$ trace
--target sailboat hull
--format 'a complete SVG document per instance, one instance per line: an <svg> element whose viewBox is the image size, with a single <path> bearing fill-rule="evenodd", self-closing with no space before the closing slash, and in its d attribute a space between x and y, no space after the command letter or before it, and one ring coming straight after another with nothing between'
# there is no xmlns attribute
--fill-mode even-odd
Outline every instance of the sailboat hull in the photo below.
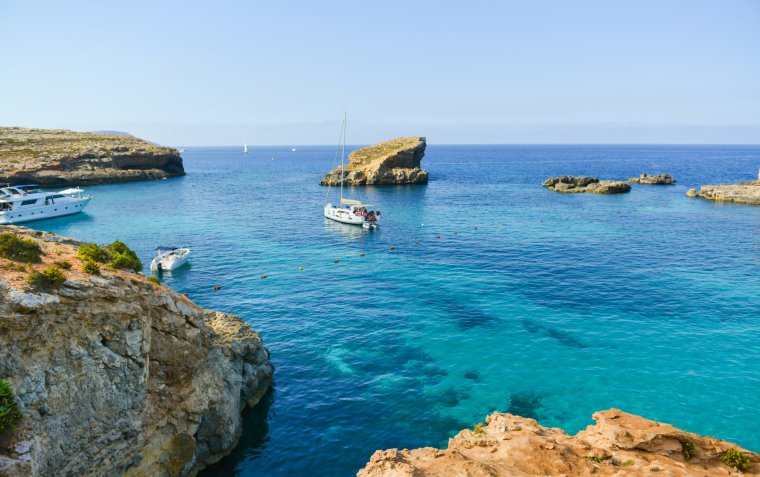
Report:
<svg viewBox="0 0 760 477"><path fill-rule="evenodd" d="M353 214L350 210L334 207L330 204L327 204L324 209L324 216L329 219L346 224L357 225L362 225L365 221L364 217Z"/></svg>

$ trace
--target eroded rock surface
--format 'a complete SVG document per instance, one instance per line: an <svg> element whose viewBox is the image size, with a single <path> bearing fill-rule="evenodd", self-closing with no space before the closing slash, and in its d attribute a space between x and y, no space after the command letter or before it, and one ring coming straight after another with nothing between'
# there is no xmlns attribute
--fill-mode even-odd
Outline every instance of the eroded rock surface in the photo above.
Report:
<svg viewBox="0 0 760 477"><path fill-rule="evenodd" d="M183 161L176 149L159 146L126 134L101 134L56 130L0 127L0 182L18 183L35 183L46 186L69 185L81 185L149 180L184 175Z"/></svg>
<svg viewBox="0 0 760 477"><path fill-rule="evenodd" d="M601 181L597 178L585 176L578 177L576 176L559 176L549 178L543 182L543 186L557 192L568 193L583 193L612 194L630 192L631 186L625 182L621 181Z"/></svg>
<svg viewBox="0 0 760 477"><path fill-rule="evenodd" d="M708 185L701 186L700 190L693 189L689 189L686 194L689 197L697 197L720 202L731 202L756 205L760 205L760 178L756 181L752 181L734 184Z"/></svg>
<svg viewBox="0 0 760 477"><path fill-rule="evenodd" d="M358 473L358 477L439 477L460 476L477 477L510 476L623 476L631 475L698 476L760 475L760 456L742 449L750 460L750 469L742 473L724 464L721 458L726 451L737 448L734 444L685 432L670 425L656 422L615 409L594 413L595 424L573 436L568 435L560 429L540 426L535 420L497 412L487 418L487 425L474 430L466 429L450 439L447 449L424 448L412 450L393 449L375 452L368 464ZM694 455L687 459L684 450L685 443L694 443Z"/></svg>
<svg viewBox="0 0 760 477"><path fill-rule="evenodd" d="M641 174L638 178L629 179L629 182L634 182L643 184L654 185L668 185L676 183L676 181L673 177L668 174L648 175L650 174Z"/></svg>
<svg viewBox="0 0 760 477"><path fill-rule="evenodd" d="M245 406L256 404L270 386L273 371L268 352L257 333L237 316L201 309L187 298L163 286L150 283L141 275L103 268L100 276L84 274L75 253L77 241L18 227L0 226L0 233L10 231L36 240L44 250L44 264L22 265L0 257L0 377L12 383L24 415L16 430L0 433L0 476L189 476L228 453L238 441L242 424L240 413ZM46 292L32 291L26 283L29 273L64 259L72 264L61 287Z"/></svg>
<svg viewBox="0 0 760 477"><path fill-rule="evenodd" d="M343 181L343 185L367 185L428 183L428 173L420 168L420 162L424 155L426 144L425 137L410 137L408 138L398 138L380 143L354 151L350 154L348 164L344 166L345 171ZM341 177L341 169L339 165L326 175L319 185L340 185Z"/></svg>

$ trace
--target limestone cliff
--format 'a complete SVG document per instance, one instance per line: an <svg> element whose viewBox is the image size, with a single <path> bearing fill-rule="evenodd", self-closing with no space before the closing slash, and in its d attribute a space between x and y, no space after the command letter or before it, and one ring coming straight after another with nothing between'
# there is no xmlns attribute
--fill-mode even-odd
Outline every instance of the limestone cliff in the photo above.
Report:
<svg viewBox="0 0 760 477"><path fill-rule="evenodd" d="M760 456L718 439L704 437L686 432L669 425L656 422L614 409L593 414L596 423L572 437L560 429L542 427L535 420L508 414L495 413L487 418L487 425L464 430L450 440L447 449L424 448L412 450L388 450L375 452L368 464L358 473L358 477L432 477L465 476L472 477L515 476L613 476L638 475L697 476L760 475ZM733 461L726 454L740 452L746 460L743 472L725 463Z"/></svg>
<svg viewBox="0 0 760 477"><path fill-rule="evenodd" d="M702 186L698 192L696 189L689 189L686 194L688 197L697 197L720 202L731 202L756 205L760 205L760 172L756 181L741 182L736 184L706 185Z"/></svg>
<svg viewBox="0 0 760 477"><path fill-rule="evenodd" d="M630 185L621 181L602 181L593 177L559 176L549 178L543 182L543 186L553 191L565 193L582 193L611 194L628 192L632 189Z"/></svg>
<svg viewBox="0 0 760 477"><path fill-rule="evenodd" d="M343 180L344 185L367 185L428 183L428 173L420 168L420 163L426 149L426 141L424 137L410 137L408 138L398 138L380 143L354 151L349 155L349 163L344 167L345 173ZM339 166L327 173L319 185L339 185L341 180L341 169Z"/></svg>
<svg viewBox="0 0 760 477"><path fill-rule="evenodd" d="M87 133L64 130L54 130L0 127L0 182L21 183L36 183L47 186L96 184L158 179L184 175L183 161L176 149L158 146L129 135Z"/></svg>
<svg viewBox="0 0 760 477"><path fill-rule="evenodd" d="M241 433L241 409L258 402L270 385L273 371L268 352L257 333L237 316L201 309L184 296L134 273L103 268L100 275L85 274L76 255L77 241L20 227L0 227L0 233L11 232L36 240L44 252L41 264L22 264L0 257L0 377L12 383L24 416L15 430L0 432L0 476L192 476L203 467L221 458L234 447ZM43 292L32 290L26 281L31 272L65 260L72 266L62 270L67 280L59 286Z"/></svg>

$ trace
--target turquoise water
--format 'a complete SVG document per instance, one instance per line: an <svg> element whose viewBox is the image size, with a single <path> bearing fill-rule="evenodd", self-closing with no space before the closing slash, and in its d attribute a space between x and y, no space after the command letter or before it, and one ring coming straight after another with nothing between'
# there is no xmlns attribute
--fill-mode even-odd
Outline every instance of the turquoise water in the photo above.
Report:
<svg viewBox="0 0 760 477"><path fill-rule="evenodd" d="M515 412L575 432L590 424L593 411L617 407L696 432L735 441L751 450L760 450L760 207L715 203L685 198L686 189L700 184L751 179L760 167L760 147L689 146L429 146L423 163L432 176L429 185L355 189L350 194L382 209L382 227L373 233L322 219L325 190L316 184L332 163L333 147L255 148L246 157L236 148L193 148L184 154L188 176L157 182L91 187L94 198L84 215L30 224L34 227L101 243L119 238L135 248L147 265L156 245L189 244L193 249L192 265L165 278L168 284L203 306L239 314L261 332L277 368L275 388L258 407L245 413L247 428L236 451L203 475L315 475L353 475L377 448L443 446L449 436L495 410ZM622 180L643 172L669 172L680 181L674 186L634 185L632 193L614 196L556 194L539 186L547 176L578 173Z"/></svg>

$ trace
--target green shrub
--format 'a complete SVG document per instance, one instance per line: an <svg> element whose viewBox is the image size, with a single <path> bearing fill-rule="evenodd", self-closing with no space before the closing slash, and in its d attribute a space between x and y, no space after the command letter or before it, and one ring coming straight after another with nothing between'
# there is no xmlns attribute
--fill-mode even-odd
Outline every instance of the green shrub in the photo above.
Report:
<svg viewBox="0 0 760 477"><path fill-rule="evenodd" d="M479 423L474 426L473 434L484 434L485 432L484 428L485 426L481 423Z"/></svg>
<svg viewBox="0 0 760 477"><path fill-rule="evenodd" d="M96 275L100 274L100 268L98 264L94 261L90 259L84 259L82 266L82 270L86 273Z"/></svg>
<svg viewBox="0 0 760 477"><path fill-rule="evenodd" d="M29 239L21 238L14 234L10 233L0 233L0 256L14 261L28 263L41 263L42 249L36 241Z"/></svg>
<svg viewBox="0 0 760 477"><path fill-rule="evenodd" d="M72 266L72 264L65 260L61 260L63 261L57 261L53 264L57 267L63 270L70 270Z"/></svg>
<svg viewBox="0 0 760 477"><path fill-rule="evenodd" d="M649 469L651 473L652 472L661 472L665 469L662 469L658 467L653 467Z"/></svg>
<svg viewBox="0 0 760 477"><path fill-rule="evenodd" d="M748 456L738 449L732 448L727 451L722 455L721 459L724 463L730 467L734 467L741 471L745 471L749 470L750 466L750 462Z"/></svg>
<svg viewBox="0 0 760 477"><path fill-rule="evenodd" d="M633 466L635 462L634 461L629 459L622 463L622 466L629 467L629 466Z"/></svg>
<svg viewBox="0 0 760 477"><path fill-rule="evenodd" d="M99 246L93 243L83 244L79 246L78 253L79 258L84 261L88 260L99 263L103 263L114 269L124 269L137 272L142 270L142 264L135 252L128 247L122 242L117 240L109 245Z"/></svg>
<svg viewBox="0 0 760 477"><path fill-rule="evenodd" d="M7 428L13 428L15 422L23 418L11 386L7 381L0 379L0 432Z"/></svg>
<svg viewBox="0 0 760 477"><path fill-rule="evenodd" d="M146 279L150 282L156 284L161 284L160 280L156 277L154 276L150 276Z"/></svg>
<svg viewBox="0 0 760 477"><path fill-rule="evenodd" d="M695 443L691 440L686 441L682 442L682 452L686 460L692 459L696 454L696 447Z"/></svg>
<svg viewBox="0 0 760 477"><path fill-rule="evenodd" d="M28 281L35 289L42 290L47 290L61 285L66 279L65 275L60 268L53 266L49 266L41 272L34 272L29 276Z"/></svg>

